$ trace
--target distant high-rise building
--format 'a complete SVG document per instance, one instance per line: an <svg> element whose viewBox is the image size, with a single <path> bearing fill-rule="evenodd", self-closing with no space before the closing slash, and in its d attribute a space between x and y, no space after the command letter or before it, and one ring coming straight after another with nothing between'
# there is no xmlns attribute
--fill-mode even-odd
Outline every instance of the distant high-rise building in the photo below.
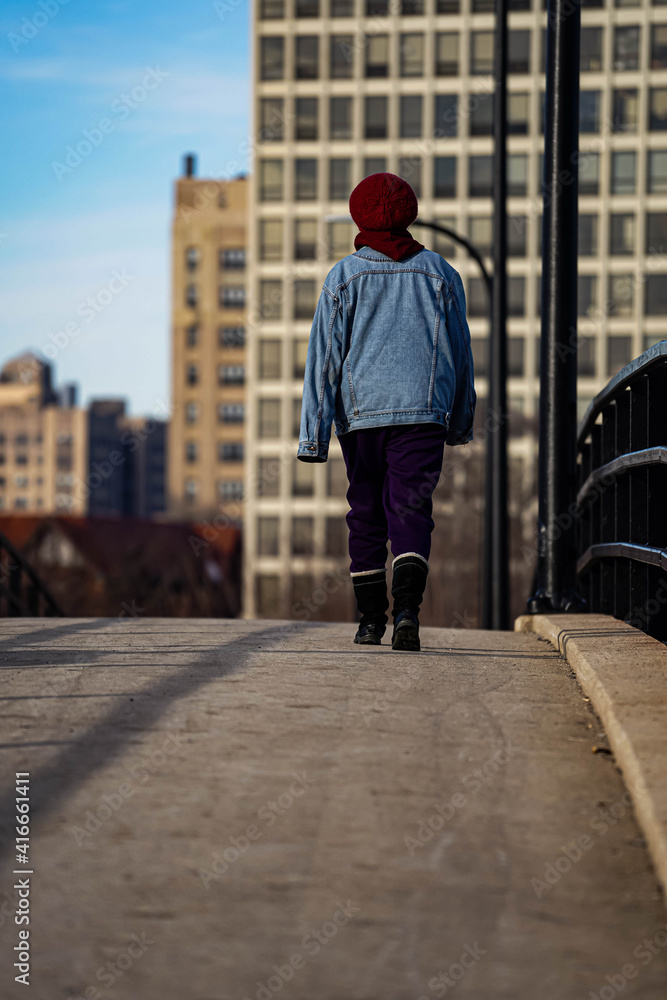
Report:
<svg viewBox="0 0 667 1000"><path fill-rule="evenodd" d="M76 407L76 393L71 385L58 392L52 387L52 367L30 351L6 362L0 373L0 509L18 514L81 514L86 512L86 499L75 487L85 474L87 455L87 423L85 411Z"/></svg>
<svg viewBox="0 0 667 1000"><path fill-rule="evenodd" d="M236 520L240 512L239 502L243 497L245 390L247 181L244 177L223 181L195 178L194 156L185 157L185 175L176 181L172 252L172 369L173 403L169 434L168 510L171 517L209 517L221 512Z"/></svg>
<svg viewBox="0 0 667 1000"><path fill-rule="evenodd" d="M245 614L299 616L329 573L345 565L345 476L335 439L326 466L295 463L304 359L311 319L323 280L334 261L353 250L354 226L326 217L345 215L351 190L367 174L388 170L407 178L419 196L421 217L442 222L468 237L487 255L492 245L493 0L260 0L255 4L253 110L254 164L249 193L249 326L245 532ZM667 22L661 0L589 0L582 5L579 193L579 386L581 410L615 371L667 332ZM546 12L540 0L509 0L508 268L509 398L512 410L530 419L538 413L544 72ZM481 413L487 391L487 305L485 288L475 264L457 247L415 226L413 235L452 261L465 282ZM534 445L527 438L512 448L530 459Z"/></svg>

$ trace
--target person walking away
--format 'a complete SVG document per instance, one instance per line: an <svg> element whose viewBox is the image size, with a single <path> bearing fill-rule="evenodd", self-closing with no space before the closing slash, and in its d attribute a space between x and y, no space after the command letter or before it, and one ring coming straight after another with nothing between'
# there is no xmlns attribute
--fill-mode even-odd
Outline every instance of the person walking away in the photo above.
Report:
<svg viewBox="0 0 667 1000"><path fill-rule="evenodd" d="M354 643L379 645L386 628L389 604L386 581L387 541L392 548L392 650L419 651L419 612L427 582L432 530L432 495L441 473L445 445L461 445L471 441L476 400L472 355L462 279L445 259L413 239L407 228L418 216L418 201L409 183L386 171L366 177L352 192L349 203L351 217L360 230L354 240L355 251L336 263L325 279L313 319L306 360L297 459L306 462L326 462L333 423L342 450L348 477L348 514L350 569L359 617Z"/></svg>

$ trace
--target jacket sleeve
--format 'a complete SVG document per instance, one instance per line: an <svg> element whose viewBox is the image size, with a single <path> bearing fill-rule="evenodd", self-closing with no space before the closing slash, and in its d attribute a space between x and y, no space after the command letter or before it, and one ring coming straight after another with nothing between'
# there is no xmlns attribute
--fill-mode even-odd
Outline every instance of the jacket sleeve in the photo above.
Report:
<svg viewBox="0 0 667 1000"><path fill-rule="evenodd" d="M325 284L322 289L313 319L306 358L299 439L297 458L306 462L326 462L328 455L331 429L335 414L335 402L341 373L344 337L344 322L341 298L333 293Z"/></svg>
<svg viewBox="0 0 667 1000"><path fill-rule="evenodd" d="M446 444L453 446L467 443L472 439L476 397L474 386L474 373L470 334L466 316L465 293L460 275L456 274L451 286L449 295L445 302L446 323L456 374L456 389Z"/></svg>

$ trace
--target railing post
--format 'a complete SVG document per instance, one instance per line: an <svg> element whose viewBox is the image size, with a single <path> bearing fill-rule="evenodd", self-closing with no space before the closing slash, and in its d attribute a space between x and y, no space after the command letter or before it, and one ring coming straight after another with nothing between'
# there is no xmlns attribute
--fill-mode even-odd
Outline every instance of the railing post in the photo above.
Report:
<svg viewBox="0 0 667 1000"><path fill-rule="evenodd" d="M581 610L583 603L575 591L576 564L573 517L570 511L575 495L576 453L577 277L577 237L580 5L566 0L548 0L544 182L539 456L538 479L538 556L535 592L528 601L529 612Z"/></svg>
<svg viewBox="0 0 667 1000"><path fill-rule="evenodd" d="M506 331L507 297L506 259L507 251L506 170L507 109L507 48L508 42L507 19L508 0L496 0L496 14L494 64L495 83L494 96L494 172L493 181L494 215L493 248L494 270L491 327L489 333L489 393L488 412L495 425L488 428L485 479L485 522L482 579L482 628L487 629L507 629L509 625L509 544L507 442L507 335Z"/></svg>

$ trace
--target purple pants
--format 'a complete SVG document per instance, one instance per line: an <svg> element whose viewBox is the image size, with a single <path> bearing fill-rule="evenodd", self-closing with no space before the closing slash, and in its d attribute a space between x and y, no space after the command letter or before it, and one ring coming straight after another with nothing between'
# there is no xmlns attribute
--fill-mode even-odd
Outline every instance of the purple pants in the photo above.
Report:
<svg viewBox="0 0 667 1000"><path fill-rule="evenodd" d="M444 426L434 423L395 425L351 431L339 437L349 481L347 499L351 509L346 518L349 530L350 573L357 573L386 567L388 538L394 558L405 553L417 553L428 560L434 523L432 517L432 494L440 476L443 460L443 450L447 433Z"/></svg>

